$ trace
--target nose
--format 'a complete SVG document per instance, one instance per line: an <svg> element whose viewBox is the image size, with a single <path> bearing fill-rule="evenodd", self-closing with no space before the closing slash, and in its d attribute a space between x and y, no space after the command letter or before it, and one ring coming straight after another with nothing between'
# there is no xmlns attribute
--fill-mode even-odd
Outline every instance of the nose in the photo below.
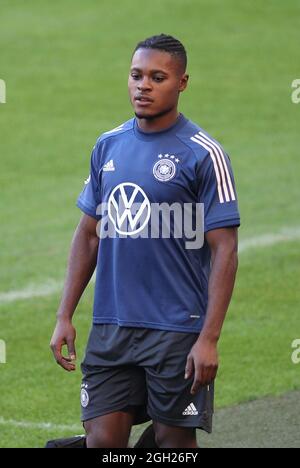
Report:
<svg viewBox="0 0 300 468"><path fill-rule="evenodd" d="M139 81L138 86L138 90L142 91L149 90L151 89L151 85L149 80L148 77L145 76Z"/></svg>

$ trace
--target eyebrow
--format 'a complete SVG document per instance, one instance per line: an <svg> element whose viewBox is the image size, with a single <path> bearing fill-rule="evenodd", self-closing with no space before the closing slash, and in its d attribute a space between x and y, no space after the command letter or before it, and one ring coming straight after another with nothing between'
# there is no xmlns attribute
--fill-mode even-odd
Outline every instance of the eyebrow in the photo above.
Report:
<svg viewBox="0 0 300 468"><path fill-rule="evenodd" d="M150 73L161 73L167 75L169 74L166 71L158 69L153 69L155 70L150 70ZM137 71L142 72L143 70L137 67L133 67L132 69L131 67L131 71Z"/></svg>

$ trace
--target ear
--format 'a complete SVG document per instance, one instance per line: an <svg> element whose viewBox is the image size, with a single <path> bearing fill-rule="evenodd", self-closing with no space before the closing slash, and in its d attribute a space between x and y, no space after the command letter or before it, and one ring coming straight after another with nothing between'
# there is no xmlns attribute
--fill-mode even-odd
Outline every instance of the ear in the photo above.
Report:
<svg viewBox="0 0 300 468"><path fill-rule="evenodd" d="M179 89L179 93L180 92L184 91L186 88L188 83L189 77L189 75L185 73L185 75L184 73L180 79Z"/></svg>

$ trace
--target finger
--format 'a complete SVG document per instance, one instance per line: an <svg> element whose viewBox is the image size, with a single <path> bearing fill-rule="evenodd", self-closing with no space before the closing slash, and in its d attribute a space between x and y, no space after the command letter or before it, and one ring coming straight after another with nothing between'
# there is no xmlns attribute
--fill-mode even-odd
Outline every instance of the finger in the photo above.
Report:
<svg viewBox="0 0 300 468"><path fill-rule="evenodd" d="M71 371L75 371L76 369L76 367L73 361L72 360L71 362L69 357L63 357L60 363L59 364L62 368L70 372Z"/></svg>
<svg viewBox="0 0 300 468"><path fill-rule="evenodd" d="M202 370L201 379L201 385L203 386L208 385L208 384L211 380L211 371L212 371L211 367L209 367L203 366Z"/></svg>
<svg viewBox="0 0 300 468"><path fill-rule="evenodd" d="M195 373L193 384L191 390L191 394L194 395L198 392L202 384L203 380L202 372L202 368L200 367Z"/></svg>
<svg viewBox="0 0 300 468"><path fill-rule="evenodd" d="M60 363L62 359L62 355L61 352L63 343L58 344L51 343L50 346L51 349L55 359L57 363Z"/></svg>
<svg viewBox="0 0 300 468"><path fill-rule="evenodd" d="M218 369L218 367L217 365L213 365L204 370L205 371L203 377L203 385L208 385L214 381L216 377Z"/></svg>
<svg viewBox="0 0 300 468"><path fill-rule="evenodd" d="M69 357L62 356L61 359L57 360L57 364L61 366L64 370L70 371L74 371L75 369L75 365L71 362Z"/></svg>
<svg viewBox="0 0 300 468"><path fill-rule="evenodd" d="M207 367L203 366L202 365L201 372L199 375L199 381L197 382L196 391L198 391L199 390L201 386L205 386L210 384L215 380L217 372L218 366L212 365Z"/></svg>
<svg viewBox="0 0 300 468"><path fill-rule="evenodd" d="M214 371L213 369L211 381L210 383L216 379L218 371L218 366L215 366Z"/></svg>
<svg viewBox="0 0 300 468"><path fill-rule="evenodd" d="M70 361L75 361L76 359L76 353L74 339L67 339L67 344L68 354Z"/></svg>
<svg viewBox="0 0 300 468"><path fill-rule="evenodd" d="M54 357L58 365L59 365L64 369L68 371L72 371L75 370L75 365L70 362L70 358L65 357L63 356L61 351L62 349L62 344L58 345L59 346L52 344L51 347Z"/></svg>
<svg viewBox="0 0 300 468"><path fill-rule="evenodd" d="M187 358L187 360L185 370L185 377L183 378L187 379L191 378L193 374L194 370L194 364L192 356L189 355Z"/></svg>

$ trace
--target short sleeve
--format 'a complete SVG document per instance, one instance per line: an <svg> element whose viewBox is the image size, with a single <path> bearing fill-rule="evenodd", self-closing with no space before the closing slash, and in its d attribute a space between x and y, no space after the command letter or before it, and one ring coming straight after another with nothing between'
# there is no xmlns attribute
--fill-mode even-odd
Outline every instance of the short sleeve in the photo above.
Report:
<svg viewBox="0 0 300 468"><path fill-rule="evenodd" d="M86 214L98 220L102 217L97 214L97 209L101 201L101 194L99 176L99 146L100 145L96 144L92 151L90 163L90 173L86 181L85 180L85 185L77 200L77 206Z"/></svg>
<svg viewBox="0 0 300 468"><path fill-rule="evenodd" d="M215 229L225 227L240 226L240 217L235 186L233 173L229 157L223 151L219 150L218 152L209 152L200 165L198 176L200 180L200 184L198 194L198 202L203 203L204 207L204 228L205 232Z"/></svg>

